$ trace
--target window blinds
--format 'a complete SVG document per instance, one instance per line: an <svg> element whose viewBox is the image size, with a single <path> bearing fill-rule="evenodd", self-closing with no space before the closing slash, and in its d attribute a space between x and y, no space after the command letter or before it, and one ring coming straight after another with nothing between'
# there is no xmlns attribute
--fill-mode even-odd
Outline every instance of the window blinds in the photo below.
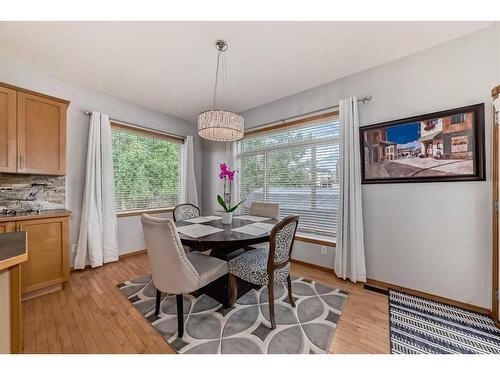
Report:
<svg viewBox="0 0 500 375"><path fill-rule="evenodd" d="M339 125L337 117L333 115L312 121L306 121L297 126L280 128L265 132L255 132L237 143L237 159L240 172L238 188L239 199L246 199L242 206L242 212L248 213L251 201L260 201L280 203L280 219L292 214L300 215L298 233L306 236L332 239L336 238L339 190L338 179L339 141Z"/></svg>
<svg viewBox="0 0 500 375"><path fill-rule="evenodd" d="M142 210L173 207L179 203L181 190L182 146L182 141L159 133L144 131L113 124L112 129L112 141L115 185L116 207L117 211Z"/></svg>

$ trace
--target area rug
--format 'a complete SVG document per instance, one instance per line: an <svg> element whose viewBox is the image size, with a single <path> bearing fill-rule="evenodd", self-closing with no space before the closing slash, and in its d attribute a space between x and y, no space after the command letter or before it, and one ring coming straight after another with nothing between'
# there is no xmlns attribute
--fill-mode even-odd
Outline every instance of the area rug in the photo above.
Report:
<svg viewBox="0 0 500 375"><path fill-rule="evenodd" d="M339 289L332 288L304 278L292 279L292 290L296 308L292 308L288 303L286 285L276 285L275 290L275 316L277 328L270 330L267 287L250 291L238 299L233 309L227 309L210 297L203 294L197 297L190 295L184 295L184 310L185 328L183 338L177 338L176 298L172 295L165 295L162 299L160 317L155 316L154 311L156 290L149 275L117 285L121 291L133 305L152 325L177 353L187 354L248 353L256 354L263 353L294 353L313 354L328 353L347 297L347 292Z"/></svg>
<svg viewBox="0 0 500 375"><path fill-rule="evenodd" d="M407 294L399 291L389 290L391 353L404 354L472 354L489 353L500 354L500 331L489 317L460 308Z"/></svg>

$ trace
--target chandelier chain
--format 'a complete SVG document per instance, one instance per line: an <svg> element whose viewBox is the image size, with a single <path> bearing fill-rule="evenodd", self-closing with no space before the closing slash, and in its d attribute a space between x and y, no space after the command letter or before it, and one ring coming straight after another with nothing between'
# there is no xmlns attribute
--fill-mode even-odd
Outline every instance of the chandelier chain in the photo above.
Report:
<svg viewBox="0 0 500 375"><path fill-rule="evenodd" d="M217 56L216 72L215 79L215 83L213 97L213 108L216 109L216 100L217 94L218 82L220 63L220 58L222 51L223 50L219 50Z"/></svg>

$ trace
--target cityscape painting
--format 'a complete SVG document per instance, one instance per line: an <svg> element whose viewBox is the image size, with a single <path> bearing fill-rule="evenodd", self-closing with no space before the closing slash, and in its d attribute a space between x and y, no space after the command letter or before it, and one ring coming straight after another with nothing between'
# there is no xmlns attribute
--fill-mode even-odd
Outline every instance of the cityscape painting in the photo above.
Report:
<svg viewBox="0 0 500 375"><path fill-rule="evenodd" d="M362 169L362 183L390 183L485 180L484 153L484 103L405 119L372 125L360 128L360 138Z"/></svg>

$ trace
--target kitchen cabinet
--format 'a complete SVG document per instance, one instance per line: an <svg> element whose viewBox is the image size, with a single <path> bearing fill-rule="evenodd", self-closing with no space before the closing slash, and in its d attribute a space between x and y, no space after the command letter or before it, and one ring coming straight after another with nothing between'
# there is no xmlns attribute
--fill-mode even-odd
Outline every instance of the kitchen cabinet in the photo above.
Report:
<svg viewBox="0 0 500 375"><path fill-rule="evenodd" d="M0 234L2 233L6 233L15 231L16 230L16 226L15 222L11 221L13 222L0 222Z"/></svg>
<svg viewBox="0 0 500 375"><path fill-rule="evenodd" d="M17 164L16 165L17 149L17 126L16 122L17 112L17 93L15 90L5 87L0 86L0 172L16 172Z"/></svg>
<svg viewBox="0 0 500 375"><path fill-rule="evenodd" d="M52 175L65 175L66 171L66 113L69 102L64 100L5 84L0 84L0 172Z"/></svg>
<svg viewBox="0 0 500 375"><path fill-rule="evenodd" d="M21 277L20 268L22 263L28 260L26 248L26 233L10 231L0 234L0 354L9 353L20 353L22 344L21 339ZM4 226L10 229L15 223L11 222L12 225Z"/></svg>
<svg viewBox="0 0 500 375"><path fill-rule="evenodd" d="M45 291L49 292L61 288L63 282L67 281L69 277L69 268L68 259L69 255L68 242L68 216L61 217L41 218L18 221L16 223L16 230L27 232L27 237L29 260L21 265L21 283L22 287L23 299L33 296L41 294Z"/></svg>

